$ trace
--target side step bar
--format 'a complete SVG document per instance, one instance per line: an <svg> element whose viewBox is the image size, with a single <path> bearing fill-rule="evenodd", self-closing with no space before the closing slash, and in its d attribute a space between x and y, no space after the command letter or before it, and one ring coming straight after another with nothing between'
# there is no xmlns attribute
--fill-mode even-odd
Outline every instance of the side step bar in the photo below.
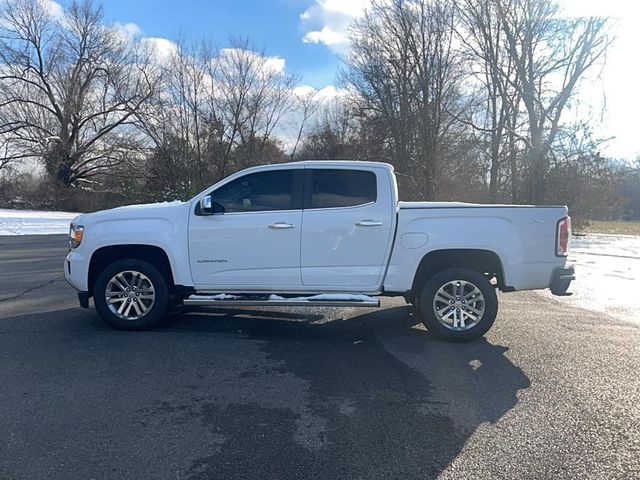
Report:
<svg viewBox="0 0 640 480"><path fill-rule="evenodd" d="M183 300L184 305L191 306L281 306L316 307L320 306L325 307L379 307L380 303L379 298L358 294L322 294L306 296L294 296L284 297L277 295L240 294L234 295L222 293L213 295L209 294L194 294Z"/></svg>

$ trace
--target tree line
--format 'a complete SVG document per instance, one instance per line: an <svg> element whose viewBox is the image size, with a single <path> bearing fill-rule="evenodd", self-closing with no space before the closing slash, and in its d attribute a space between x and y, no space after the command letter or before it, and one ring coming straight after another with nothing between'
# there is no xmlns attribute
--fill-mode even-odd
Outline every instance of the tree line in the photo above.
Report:
<svg viewBox="0 0 640 480"><path fill-rule="evenodd" d="M510 203L567 203L579 217L619 217L635 203L625 203L621 196L639 197L632 164L605 159L599 152L603 141L593 136L590 119L577 116L581 86L598 76L613 38L607 18L566 18L553 0L373 0L365 15L351 27L350 46L339 75L344 94L329 102L310 89L298 88L302 79L285 71L283 62L252 45L248 39L232 38L226 48L218 49L208 41L180 40L161 51L152 43L104 22L101 5L91 0L72 1L61 15L39 0L14 0L0 4L0 174L4 175L0 193L6 200L18 197L57 208L92 209L124 203L188 197L232 172L253 165L304 159L357 159L387 161L395 166L405 199L486 201ZM26 165L43 173L31 176Z"/></svg>

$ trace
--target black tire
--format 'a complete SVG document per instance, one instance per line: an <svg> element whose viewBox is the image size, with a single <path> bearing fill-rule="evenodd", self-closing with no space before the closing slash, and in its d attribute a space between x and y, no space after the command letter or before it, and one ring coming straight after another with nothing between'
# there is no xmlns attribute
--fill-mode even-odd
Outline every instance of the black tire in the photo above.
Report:
<svg viewBox="0 0 640 480"><path fill-rule="evenodd" d="M439 339L451 342L467 342L481 337L490 329L494 322L498 311L498 304L495 288L486 276L472 269L459 267L447 269L437 273L427 280L420 291L416 292L416 307L424 325L431 333ZM458 280L468 282L478 288L484 298L484 312L475 325L465 330L455 330L444 325L438 318L434 306L434 299L440 288L449 283Z"/></svg>
<svg viewBox="0 0 640 480"><path fill-rule="evenodd" d="M112 327L123 330L145 330L160 322L165 316L169 307L169 290L167 281L161 273L150 263L136 259L123 259L115 262L104 268L97 278L93 289L94 303L101 318ZM112 278L118 274L127 271L136 271L146 276L154 291L155 295L152 305L139 319L125 319L121 318L109 308L106 297L107 293L107 286Z"/></svg>

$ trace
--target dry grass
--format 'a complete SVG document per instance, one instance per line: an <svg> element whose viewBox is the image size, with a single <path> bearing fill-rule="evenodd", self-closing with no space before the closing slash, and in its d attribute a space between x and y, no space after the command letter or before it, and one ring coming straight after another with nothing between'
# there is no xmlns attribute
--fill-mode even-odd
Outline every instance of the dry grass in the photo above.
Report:
<svg viewBox="0 0 640 480"><path fill-rule="evenodd" d="M579 228L575 227L576 233L598 233L613 234L636 235L640 235L640 222L636 221L591 221L588 226L583 226Z"/></svg>

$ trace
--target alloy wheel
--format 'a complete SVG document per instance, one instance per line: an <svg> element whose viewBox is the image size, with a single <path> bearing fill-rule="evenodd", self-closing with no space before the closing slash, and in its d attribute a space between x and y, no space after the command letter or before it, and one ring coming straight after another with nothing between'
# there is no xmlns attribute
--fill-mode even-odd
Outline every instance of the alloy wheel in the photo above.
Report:
<svg viewBox="0 0 640 480"><path fill-rule="evenodd" d="M127 270L114 275L107 284L105 292L105 298L110 311L118 317L124 320L137 320L145 316L151 309L155 301L155 289L153 284L147 276L140 272L133 270Z"/></svg>
<svg viewBox="0 0 640 480"><path fill-rule="evenodd" d="M433 304L434 313L440 324L451 330L458 331L464 331L472 329L481 321L485 311L485 299L479 288L471 282L464 280L452 280L441 286L437 291L434 297Z"/></svg>

